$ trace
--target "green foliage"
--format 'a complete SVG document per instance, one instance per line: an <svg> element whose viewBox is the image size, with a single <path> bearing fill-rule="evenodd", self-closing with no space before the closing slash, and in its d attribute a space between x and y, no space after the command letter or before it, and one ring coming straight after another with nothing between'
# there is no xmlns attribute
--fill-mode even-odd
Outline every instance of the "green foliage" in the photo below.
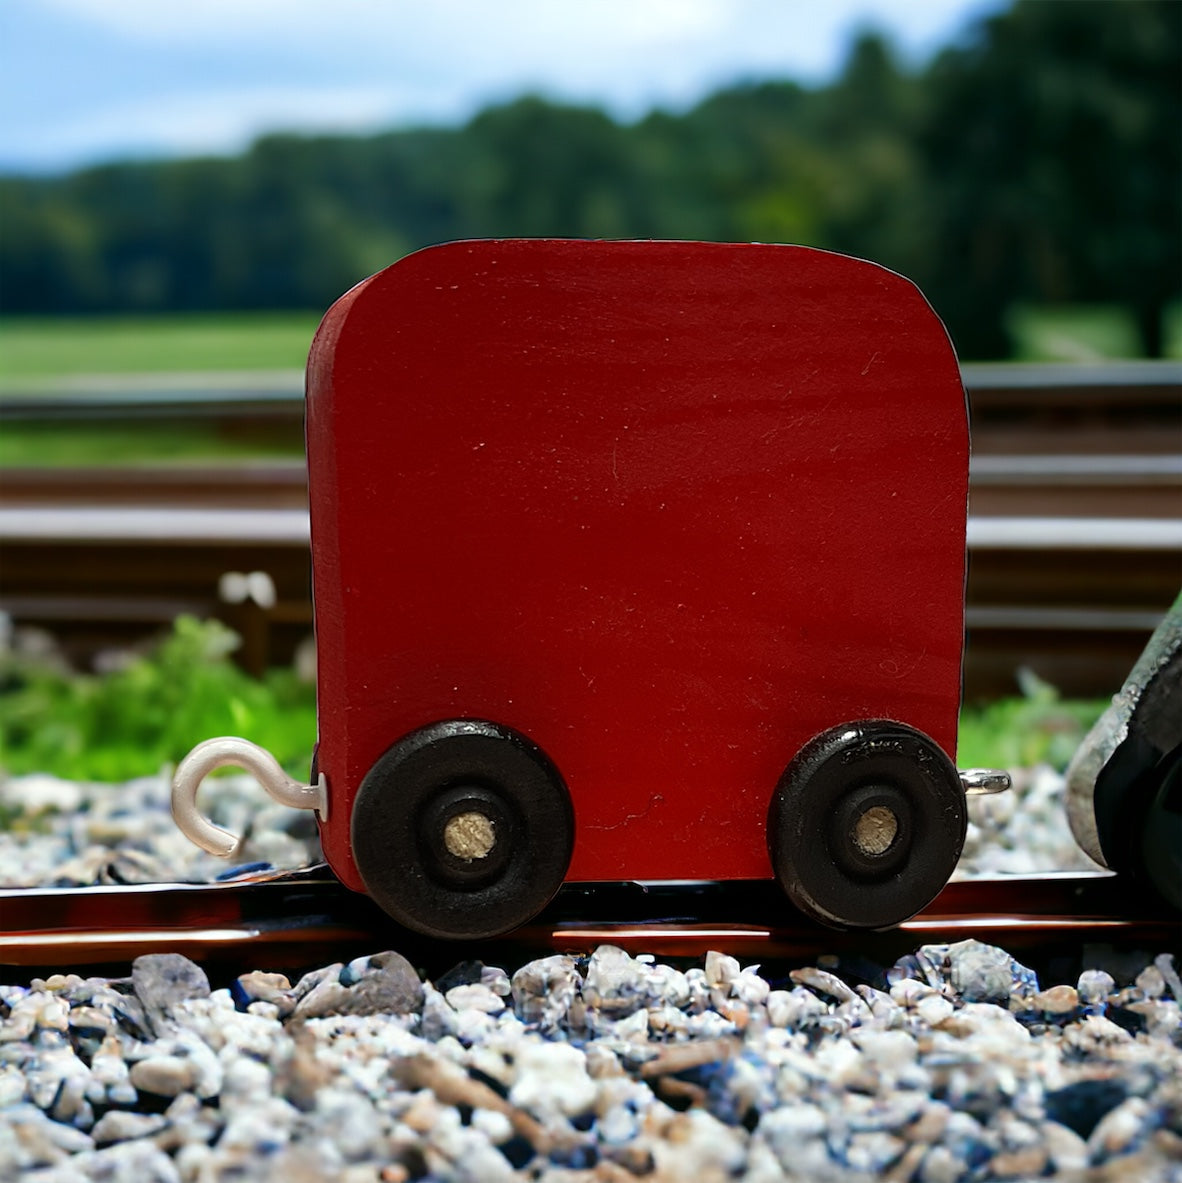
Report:
<svg viewBox="0 0 1182 1183"><path fill-rule="evenodd" d="M1014 346L1015 355L1020 358L1039 361L1079 363L1085 364L1103 359L1136 356L1140 350L1133 315L1126 309L1112 305L1042 308L1018 305L1010 307L1004 322ZM1164 351L1168 356L1182 343L1167 335Z"/></svg>
<svg viewBox="0 0 1182 1183"><path fill-rule="evenodd" d="M1182 275L1182 136L1182 6L1174 0L1122 0L1121 4L1078 0L1018 0L1012 9L983 21L972 39L941 54L927 78L928 111L922 137L934 233L941 250L913 274L950 321L954 338L967 356L1006 350L1004 311L1015 300L1118 302L1131 309L1145 354L1161 355L1165 307L1178 294Z"/></svg>
<svg viewBox="0 0 1182 1183"><path fill-rule="evenodd" d="M1056 689L1027 670L1019 671L1019 682L1024 696L964 708L960 718L957 757L959 767L1027 768L1044 762L1060 770L1065 768L1090 728L1109 705L1110 701L1074 701L1061 699Z"/></svg>
<svg viewBox="0 0 1182 1183"><path fill-rule="evenodd" d="M251 679L228 659L240 640L220 623L181 616L170 633L151 653L133 658L112 673L81 676L51 663L7 653L0 655L0 768L11 774L41 771L76 780L117 781L154 773L184 756L199 741L219 735L242 735L270 750L293 775L306 776L316 732L314 690L288 670L270 671L264 680Z"/></svg>
<svg viewBox="0 0 1182 1183"><path fill-rule="evenodd" d="M816 89L781 80L726 88L685 113L657 112L626 126L596 110L527 98L487 109L458 129L411 129L368 137L270 135L236 158L110 164L55 178L1 178L0 309L9 314L325 307L352 284L409 250L446 239L494 235L691 238L799 242L871 258L914 278L946 321L962 358L1007 356L1014 346L1005 311L1014 303L1123 305L1146 354L1161 352L1164 308L1178 296L1182 269L1182 136L1182 6L1174 0L1022 0L988 17L923 71L905 71L881 37L866 33L855 42L839 78Z"/></svg>
<svg viewBox="0 0 1182 1183"><path fill-rule="evenodd" d="M104 675L78 675L48 660L23 658L8 651L0 656L0 770L9 774L45 772L76 780L117 781L157 772L181 759L198 741L223 734L242 735L270 750L293 775L306 776L316 731L314 689L289 670L272 670L261 682L243 673L229 660L239 638L218 622L180 617L171 632L155 649ZM960 767L1028 767L1044 761L1062 769L1107 703L1062 701L1054 689L1027 672L1020 679L1025 696L965 709L961 714L958 759Z"/></svg>

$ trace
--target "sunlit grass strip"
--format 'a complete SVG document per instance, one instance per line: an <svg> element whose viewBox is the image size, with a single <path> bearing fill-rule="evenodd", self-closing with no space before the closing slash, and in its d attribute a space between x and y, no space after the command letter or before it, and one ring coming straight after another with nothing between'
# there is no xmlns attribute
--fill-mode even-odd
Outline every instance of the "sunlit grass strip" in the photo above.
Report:
<svg viewBox="0 0 1182 1183"><path fill-rule="evenodd" d="M0 318L0 389L14 389L33 381L87 374L127 374L284 369L302 369L319 319L316 312L238 313L130 317Z"/></svg>
<svg viewBox="0 0 1182 1183"><path fill-rule="evenodd" d="M16 423L5 424L0 433L0 468L26 466L49 467L86 466L115 467L167 463L227 463L303 456L301 447L255 440L226 438L214 426L191 425L181 426L171 423Z"/></svg>
<svg viewBox="0 0 1182 1183"><path fill-rule="evenodd" d="M284 369L302 369L320 314L313 311L200 313L151 316L104 316L53 318L0 318L0 391L70 376ZM1136 356L1138 345L1129 311L1114 305L1046 307L1022 305L1014 307L1008 319L1019 350L1014 360L1080 362ZM1169 309L1166 328L1167 354L1182 358L1182 303Z"/></svg>

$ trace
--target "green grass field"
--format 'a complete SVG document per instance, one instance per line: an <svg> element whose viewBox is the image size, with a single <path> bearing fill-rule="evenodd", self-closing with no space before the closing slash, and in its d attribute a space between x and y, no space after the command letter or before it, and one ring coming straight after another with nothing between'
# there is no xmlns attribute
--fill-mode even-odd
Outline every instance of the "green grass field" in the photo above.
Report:
<svg viewBox="0 0 1182 1183"><path fill-rule="evenodd" d="M1074 363L1086 364L1111 359L1135 358L1139 356L1139 343L1133 318L1127 309L1116 306L1088 306L1036 307L1024 306L1014 307L1006 321L1016 344L1016 360ZM1172 358L1182 357L1182 303L1168 309L1165 327L1165 353Z"/></svg>
<svg viewBox="0 0 1182 1183"><path fill-rule="evenodd" d="M299 313L245 313L147 317L97 317L48 319L0 318L0 391L89 375L230 371L302 368L319 318L315 312ZM1082 362L1137 356L1137 340L1130 315L1118 306L1015 307L1009 322L1018 348L1017 360L1068 361ZM1182 304L1171 309L1167 327L1168 354L1182 358Z"/></svg>
<svg viewBox="0 0 1182 1183"><path fill-rule="evenodd" d="M312 313L249 313L148 317L101 317L46 319L0 318L0 391L92 374L129 374L255 370L303 368L319 315Z"/></svg>
<svg viewBox="0 0 1182 1183"><path fill-rule="evenodd" d="M0 319L0 395L84 388L90 379L117 391L120 375L192 374L201 375L247 371L301 370L319 317L311 313L196 314L187 316ZM0 435L0 465L127 464L256 458L285 454L284 450L241 441L232 444L199 427L183 428L167 424L47 424L22 422L6 425ZM1048 308L1016 307L1009 320L1018 348L1018 361L1090 362L1136 355L1136 335L1128 311L1114 306ZM1167 351L1171 357L1182 357L1182 305L1176 305L1168 318Z"/></svg>

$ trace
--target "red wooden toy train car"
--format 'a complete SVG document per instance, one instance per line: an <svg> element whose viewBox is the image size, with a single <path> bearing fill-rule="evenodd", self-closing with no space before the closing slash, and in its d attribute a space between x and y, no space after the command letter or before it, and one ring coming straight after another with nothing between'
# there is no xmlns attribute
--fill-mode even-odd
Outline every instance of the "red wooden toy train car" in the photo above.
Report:
<svg viewBox="0 0 1182 1183"><path fill-rule="evenodd" d="M965 782L953 765L961 683L968 453L967 403L945 329L912 283L870 263L806 248L752 244L518 240L455 243L417 252L352 289L327 313L307 366L307 430L318 663L318 787L287 786L286 800L320 808L323 851L336 874L409 927L443 937L483 936L511 929L539 911L564 881L777 878L796 905L828 924L883 927L925 906L950 876L965 837ZM196 813L195 785L216 762L253 763L242 740L199 747L178 773L177 820L205 846L233 844Z"/></svg>

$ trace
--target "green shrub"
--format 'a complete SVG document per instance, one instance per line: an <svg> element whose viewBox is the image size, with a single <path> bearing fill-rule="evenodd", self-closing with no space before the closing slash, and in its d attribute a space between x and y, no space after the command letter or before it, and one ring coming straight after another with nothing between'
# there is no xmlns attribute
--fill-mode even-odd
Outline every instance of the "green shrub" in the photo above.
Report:
<svg viewBox="0 0 1182 1183"><path fill-rule="evenodd" d="M117 781L154 773L182 758L197 742L219 735L240 735L270 750L294 776L306 776L316 732L314 687L300 680L292 670L275 669L260 681L245 674L229 659L240 639L220 622L181 617L160 645L107 674L79 675L54 662L0 652L0 770L13 774L44 772L75 780ZM1056 690L1025 670L1019 677L1024 696L964 709L961 716L957 758L959 766L1016 768L1045 763L1064 768L1086 732L1108 703L1061 700Z"/></svg>
<svg viewBox="0 0 1182 1183"><path fill-rule="evenodd" d="M1020 670L1017 679L1024 695L964 708L960 718L957 761L960 768L989 767L1012 769L1048 764L1060 770L1065 768L1087 732L1107 707L1110 700L1062 700L1057 690L1028 670Z"/></svg>
<svg viewBox="0 0 1182 1183"><path fill-rule="evenodd" d="M288 670L272 670L261 681L248 676L229 660L240 639L221 623L180 616L169 635L151 651L106 674L82 675L66 670L57 663L24 658L14 652L0 654L0 768L10 774L45 772L76 780L116 781L153 773L180 760L197 742L219 735L241 735L270 750L293 775L306 776L316 732L314 688Z"/></svg>

